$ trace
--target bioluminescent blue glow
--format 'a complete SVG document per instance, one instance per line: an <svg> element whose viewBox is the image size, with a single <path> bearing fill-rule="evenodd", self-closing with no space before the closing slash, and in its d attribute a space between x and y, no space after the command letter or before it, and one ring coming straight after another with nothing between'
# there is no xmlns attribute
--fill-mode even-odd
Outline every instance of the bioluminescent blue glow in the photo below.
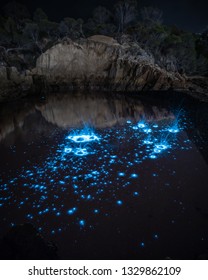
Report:
<svg viewBox="0 0 208 280"><path fill-rule="evenodd" d="M13 179L10 175L4 182L0 182L0 192L4 194L0 198L0 208L7 207L11 205L17 205L17 211L24 209L26 213L25 219L36 223L42 232L50 226L48 220L54 220L57 224L48 230L53 234L57 234L73 224L79 228L95 226L87 220L93 217L95 225L100 217L108 217L115 211L123 211L129 198L139 205L144 186L140 183L144 175L143 164L156 164L160 158L169 157L175 161L175 150L185 151L191 148L191 143L183 135L183 126L171 120L164 122L155 122L144 120L138 123L129 120L122 126L98 130L86 129L71 129L62 133L61 139L54 140L54 146L50 147L51 152L41 163L30 165L28 163L19 170ZM159 172L146 168L146 175L156 181L160 177ZM16 190L21 194L16 196ZM139 246L144 247L143 241ZM153 236L157 240L157 233ZM126 196L121 194L126 191ZM175 176L172 170L171 176Z"/></svg>
<svg viewBox="0 0 208 280"><path fill-rule="evenodd" d="M152 129L148 128L144 129L144 132L147 133L151 133L152 131Z"/></svg>
<svg viewBox="0 0 208 280"><path fill-rule="evenodd" d="M84 227L86 223L85 220L80 220L79 223L80 226L83 227Z"/></svg>
<svg viewBox="0 0 208 280"><path fill-rule="evenodd" d="M143 242L141 242L140 245L140 247L143 247L141 248L145 247L145 243Z"/></svg>
<svg viewBox="0 0 208 280"><path fill-rule="evenodd" d="M139 122L138 125L139 128L145 128L146 126L144 122Z"/></svg>
<svg viewBox="0 0 208 280"><path fill-rule="evenodd" d="M77 210L77 209L78 208L74 207L73 208L68 210L67 212L69 215L73 215Z"/></svg>
<svg viewBox="0 0 208 280"><path fill-rule="evenodd" d="M160 153L165 150L168 149L169 146L165 144L156 144L154 148L154 153Z"/></svg>
<svg viewBox="0 0 208 280"><path fill-rule="evenodd" d="M118 205L122 205L124 203L120 200L118 200L117 203Z"/></svg>
<svg viewBox="0 0 208 280"><path fill-rule="evenodd" d="M77 156L85 156L89 154L86 148L77 148L74 150L74 154Z"/></svg>
<svg viewBox="0 0 208 280"><path fill-rule="evenodd" d="M99 139L96 135L92 134L84 135L86 134L81 134L79 135L71 135L67 136L67 140L68 139L74 142L78 143L82 143L94 141L99 141Z"/></svg>
<svg viewBox="0 0 208 280"><path fill-rule="evenodd" d="M130 177L133 178L138 178L138 174L133 173L133 175L132 173Z"/></svg>
<svg viewBox="0 0 208 280"><path fill-rule="evenodd" d="M179 131L179 129L175 128L170 128L167 130L171 133L178 133Z"/></svg>

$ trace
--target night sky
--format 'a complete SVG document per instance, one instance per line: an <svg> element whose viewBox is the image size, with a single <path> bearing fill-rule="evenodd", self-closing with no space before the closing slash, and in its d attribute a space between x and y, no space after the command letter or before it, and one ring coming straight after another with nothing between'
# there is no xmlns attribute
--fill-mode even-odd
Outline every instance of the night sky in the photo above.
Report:
<svg viewBox="0 0 208 280"><path fill-rule="evenodd" d="M160 8L163 12L164 16L164 23L170 25L176 25L181 28L189 31L198 32L202 32L208 24L208 18L207 14L208 6L208 0L177 0L173 1L161 0L138 0L139 7L148 6L152 6ZM36 7L41 7L45 11L51 20L59 21L65 17L83 18L85 20L91 16L93 10L96 6L101 5L109 8L110 9L114 6L112 5L118 1L114 0L67 0L69 1L63 0L55 1L47 0L20 0L16 2L24 3L32 13ZM2 6L9 1L1 0Z"/></svg>

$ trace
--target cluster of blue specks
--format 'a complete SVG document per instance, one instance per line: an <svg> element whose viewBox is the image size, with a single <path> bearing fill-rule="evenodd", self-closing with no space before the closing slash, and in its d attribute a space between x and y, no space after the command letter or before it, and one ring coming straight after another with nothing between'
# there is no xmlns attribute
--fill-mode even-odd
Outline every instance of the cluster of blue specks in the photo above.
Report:
<svg viewBox="0 0 208 280"><path fill-rule="evenodd" d="M48 222L51 217L54 221L53 228L50 228L50 232L54 234L58 233L67 228L72 224L75 224L83 230L87 227L94 227L100 216L109 216L113 208L119 209L126 206L125 198L121 193L126 187L131 189L130 195L133 199L137 199L139 204L140 195L139 184L141 175L138 170L142 168L142 162L156 160L160 157L171 156L174 161L176 159L174 151L178 149L183 150L190 149L191 145L184 135L183 131L184 127L174 120L156 122L148 122L144 120L138 123L134 123L127 121L125 125L117 127L95 131L91 129L73 130L66 132L61 142L55 141L51 154L49 154L46 160L31 166L28 170L25 165L15 178L11 178L6 182L0 181L0 207L9 207L9 205L17 205L17 210L22 209L26 212L25 217L26 220L32 220L39 230L44 230L52 225ZM95 225L88 221L88 218L94 216ZM158 239L157 234L153 238ZM141 243L141 247L144 247L144 243Z"/></svg>

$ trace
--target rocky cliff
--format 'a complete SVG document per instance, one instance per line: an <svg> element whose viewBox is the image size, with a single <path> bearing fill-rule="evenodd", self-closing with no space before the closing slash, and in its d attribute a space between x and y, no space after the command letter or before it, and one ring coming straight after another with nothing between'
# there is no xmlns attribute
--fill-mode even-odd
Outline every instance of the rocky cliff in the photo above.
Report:
<svg viewBox="0 0 208 280"><path fill-rule="evenodd" d="M120 44L112 38L104 36L94 36L87 39L83 39L76 42L67 39L60 42L49 49L37 59L36 67L30 71L20 74L14 67L8 68L1 66L0 71L0 78L1 82L0 91L0 100L22 94L26 94L29 92L68 90L79 89L115 91L125 91L172 90L184 91L196 94L201 93L200 98L204 98L208 88L208 83L207 79L198 77L189 78L176 72L168 72L158 66L154 63L154 58L139 47L137 43Z"/></svg>

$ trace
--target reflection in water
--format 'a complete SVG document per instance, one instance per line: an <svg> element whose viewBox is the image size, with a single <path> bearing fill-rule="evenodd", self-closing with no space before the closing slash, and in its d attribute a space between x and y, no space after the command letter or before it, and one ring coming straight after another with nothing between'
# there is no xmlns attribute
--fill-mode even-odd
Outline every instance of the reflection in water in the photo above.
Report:
<svg viewBox="0 0 208 280"><path fill-rule="evenodd" d="M81 240L85 240L92 246L97 258L125 257L162 258L169 256L169 252L179 258L190 254L175 252L174 241L171 249L166 249L167 235L171 229L177 237L179 244L184 242L183 228L187 218L190 220L190 200L197 196L195 189L196 182L203 182L207 177L206 173L207 167L198 153L195 146L189 139L185 131L191 125L183 111L175 115L166 109L142 103L139 99L122 97L112 98L79 95L71 97L65 95L48 97L41 102L28 106L28 110L22 112L21 119L14 113L13 120L20 120L21 125L13 126L6 119L6 114L1 129L2 142L0 149L7 164L1 162L2 176L0 180L1 196L0 205L2 212L6 213L2 228L21 222L30 221L44 234L51 234L59 242L59 235L64 240L60 244L68 242L72 257L84 258L88 256L87 250ZM198 221L193 216L194 224L189 225L188 230L192 231L194 239L201 238L202 232L206 232L203 221ZM160 254L152 242L160 239L163 235L162 248ZM4 145L11 136L14 143L6 150ZM110 245L106 245L107 240L101 245L104 231ZM197 163L198 169L191 165L187 168L193 158ZM16 162L12 161L19 152L23 156ZM63 247L62 257L66 258L70 256ZM99 246L90 236L94 234L99 241ZM115 247L125 243L126 250ZM184 188L190 192L184 196ZM77 252L75 244L80 244ZM21 133L28 138L19 137ZM195 230L197 223L201 228ZM151 221L148 215L154 216ZM106 230L111 232L110 238ZM173 229L174 223L179 224ZM112 249L118 251L113 254ZM183 247L187 250L187 244Z"/></svg>
<svg viewBox="0 0 208 280"><path fill-rule="evenodd" d="M13 131L17 127L22 127L25 122L25 126L30 126L32 122L37 122L37 112L40 112L44 120L61 128L82 127L86 124L96 128L104 128L111 127L118 124L124 124L127 120L131 120L134 122L144 119L148 121L155 120L159 121L165 119L174 118L174 116L171 112L164 108L160 108L153 105L151 106L142 103L139 99L135 100L135 98L127 98L123 96L117 96L117 98L107 97L99 92L99 95L87 95L75 94L69 97L69 95L50 95L40 101L41 100L30 100L20 101L13 104L1 105L0 112L0 140L6 137L5 136ZM37 130L44 126L43 121L37 125L36 130ZM29 118L33 118L31 122Z"/></svg>

